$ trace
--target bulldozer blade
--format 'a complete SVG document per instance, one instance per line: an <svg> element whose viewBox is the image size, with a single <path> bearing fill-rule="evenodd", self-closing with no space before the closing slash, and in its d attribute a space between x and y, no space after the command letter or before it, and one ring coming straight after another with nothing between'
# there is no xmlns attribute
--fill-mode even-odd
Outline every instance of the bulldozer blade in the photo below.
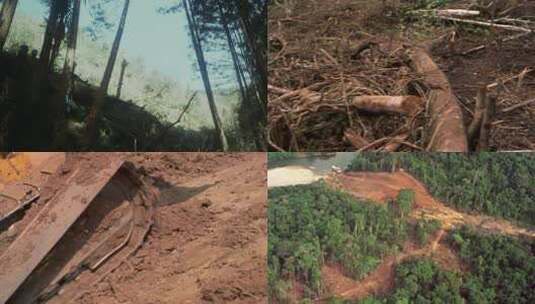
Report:
<svg viewBox="0 0 535 304"><path fill-rule="evenodd" d="M0 258L0 303L6 303L9 299L56 244L87 208L90 203L117 172L125 160L118 158L111 158L104 168L90 167L96 172L88 172L92 170L82 166L75 167L67 178L66 188L59 191L46 205Z"/></svg>

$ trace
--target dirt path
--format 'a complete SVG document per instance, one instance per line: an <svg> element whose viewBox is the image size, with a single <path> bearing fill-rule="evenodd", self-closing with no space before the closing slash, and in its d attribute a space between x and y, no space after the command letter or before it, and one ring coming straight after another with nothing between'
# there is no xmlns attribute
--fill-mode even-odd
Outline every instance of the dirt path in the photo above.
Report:
<svg viewBox="0 0 535 304"><path fill-rule="evenodd" d="M415 193L415 203L411 216L415 218L420 218L435 219L441 222L444 229L448 230L460 225L469 225L493 232L516 236L525 236L535 238L535 232L525 228L519 227L508 221L501 219L483 215L474 215L461 212L449 207L432 197L424 185L411 175L405 172L385 173L355 172L351 172L332 176L328 179L333 186L351 194L359 198L366 199L379 203L384 203L390 199L395 199L399 191L403 189L412 189Z"/></svg>
<svg viewBox="0 0 535 304"><path fill-rule="evenodd" d="M442 241L448 230L460 225L471 225L494 233L535 238L535 232L524 228L518 227L508 221L487 216L462 213L446 206L431 196L423 184L409 174L404 172L386 173L350 172L330 176L327 180L332 186L362 199L366 199L378 203L383 203L395 198L401 189L412 189L415 193L415 204L411 217L418 219L423 218L439 220L442 224L442 228L436 232L432 238L424 247L420 247L410 242L406 243L402 251L396 255L385 257L377 269L361 280L353 280L343 275L341 271L331 266L326 266L323 270L324 278L331 294L347 299L362 299L371 295L384 294L394 286L395 270L396 265L410 258L421 256L429 256L447 269L453 268L458 270L462 268L460 261ZM318 299L316 303L326 303L326 299Z"/></svg>

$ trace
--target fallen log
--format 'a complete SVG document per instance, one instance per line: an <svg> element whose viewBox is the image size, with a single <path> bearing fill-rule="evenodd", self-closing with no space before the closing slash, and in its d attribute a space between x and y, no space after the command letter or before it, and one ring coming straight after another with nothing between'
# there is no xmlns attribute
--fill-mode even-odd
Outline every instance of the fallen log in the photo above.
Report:
<svg viewBox="0 0 535 304"><path fill-rule="evenodd" d="M414 47L410 53L410 57L414 70L423 76L423 81L429 86L428 100L430 119L431 135L427 144L426 150L440 152L468 152L468 144L465 127L463 121L462 112L459 106L459 102L452 90L449 82L446 76L432 59L427 51L424 47Z"/></svg>
<svg viewBox="0 0 535 304"><path fill-rule="evenodd" d="M374 113L380 113L389 112L409 115L417 112L422 106L422 101L420 97L416 96L355 96L350 101L350 106L353 106L358 109Z"/></svg>

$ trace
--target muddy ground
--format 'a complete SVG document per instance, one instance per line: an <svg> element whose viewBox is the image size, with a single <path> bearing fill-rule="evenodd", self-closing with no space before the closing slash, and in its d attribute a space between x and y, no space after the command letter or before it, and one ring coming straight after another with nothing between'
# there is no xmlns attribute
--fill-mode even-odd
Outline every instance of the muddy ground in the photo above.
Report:
<svg viewBox="0 0 535 304"><path fill-rule="evenodd" d="M42 196L11 229L0 232L0 255L2 255L60 188L65 186L60 178L77 165L78 159L82 158L85 164L100 166L96 162L103 163L103 158L121 157L133 164L134 172L145 181L149 191L155 194L153 225L137 251L131 256L125 256L123 263L117 261L122 255L121 251L107 263L119 263L117 267L99 279L97 283L86 286L77 303L246 303L261 303L267 301L265 255L267 250L266 195L266 156L262 153L145 153L133 154L118 153L109 155L83 154L67 154L65 163L61 165L56 173L47 177L42 186ZM99 233L104 233L126 213L122 200L130 198L129 189L120 189L121 180L114 178L73 227L77 232L70 231L59 243L47 259L49 264L58 263L60 252L77 257L81 252L71 252L73 247L60 244L74 233L83 240L86 233L88 242L99 242ZM25 169L31 173L25 174L20 169L18 177L10 176L11 182L19 178L19 182L38 173L39 169L31 163ZM63 303L61 292L49 299L49 303ZM41 283L26 283L21 288L37 288ZM91 275L85 275L79 280L92 282ZM109 199L113 204L103 209L95 204L104 206ZM39 271L45 271L51 267L40 265ZM94 232L88 233L92 226L98 227ZM14 299L22 298L18 293ZM96 216L103 218L95 221ZM106 264L100 268L106 269Z"/></svg>
<svg viewBox="0 0 535 304"><path fill-rule="evenodd" d="M423 95L419 76L412 72L404 53L398 46L414 46L431 41L455 31L455 39L450 43L441 45L432 52L433 59L446 74L462 109L465 126L469 125L473 117L477 92L482 86L505 80L535 66L535 40L533 35L501 43L496 41L519 33L439 20L413 13L420 9L434 8L433 3L446 2L441 8L474 9L471 5L474 1L459 0L443 1L413 1L409 0L385 1L338 0L329 2L313 0L294 1L278 0L271 3L269 19L269 52L270 102L269 131L271 150L339 151L384 149L388 144L386 140L375 145L365 145L383 139L393 139L400 134L405 136L397 151L415 151L425 149L430 136L429 119L425 111L412 118L397 114L378 115L347 108L344 104L349 97L356 95ZM509 111L510 106L535 98L535 72L525 74L521 84L516 80L507 82L489 90L489 95L495 96L497 101L497 114L493 120L489 142L489 150L535 150L535 102ZM489 19L493 13L530 22L528 26L534 27L535 1L516 1L517 7L510 1L493 1L498 4L493 12L481 9L481 20ZM359 47L370 40L380 45L358 53ZM467 54L462 53L478 45L488 45L485 49ZM357 140L357 146L349 140L352 133L365 140ZM307 88L289 99L288 94ZM322 100L313 102L315 97Z"/></svg>

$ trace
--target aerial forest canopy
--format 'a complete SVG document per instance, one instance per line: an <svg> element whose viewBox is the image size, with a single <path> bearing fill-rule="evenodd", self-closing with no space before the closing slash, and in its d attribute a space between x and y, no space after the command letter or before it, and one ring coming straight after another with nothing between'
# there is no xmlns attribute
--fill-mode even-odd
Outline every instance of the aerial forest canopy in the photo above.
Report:
<svg viewBox="0 0 535 304"><path fill-rule="evenodd" d="M0 0L0 149L7 150L170 150L189 151L266 150L263 134L266 118L266 21L267 9L266 0L175 0L171 1L109 0Z"/></svg>
<svg viewBox="0 0 535 304"><path fill-rule="evenodd" d="M528 153L483 153L471 154L449 153L365 153L356 155L354 160L350 166L350 170L357 171L390 171L394 167L399 167L409 172L425 184L432 194L445 203L462 210L478 213L483 213L517 221L530 226L535 226L535 157Z"/></svg>
<svg viewBox="0 0 535 304"><path fill-rule="evenodd" d="M268 281L271 299L275 303L292 303L292 282L302 286L303 298L314 299L325 291L321 271L323 264L328 263L342 267L346 275L355 279L363 278L380 264L382 257L392 254L400 249L408 233L408 224L406 215L412 206L412 191L402 192L391 205L379 205L357 200L347 194L330 189L323 181L308 185L269 189L268 227Z"/></svg>

